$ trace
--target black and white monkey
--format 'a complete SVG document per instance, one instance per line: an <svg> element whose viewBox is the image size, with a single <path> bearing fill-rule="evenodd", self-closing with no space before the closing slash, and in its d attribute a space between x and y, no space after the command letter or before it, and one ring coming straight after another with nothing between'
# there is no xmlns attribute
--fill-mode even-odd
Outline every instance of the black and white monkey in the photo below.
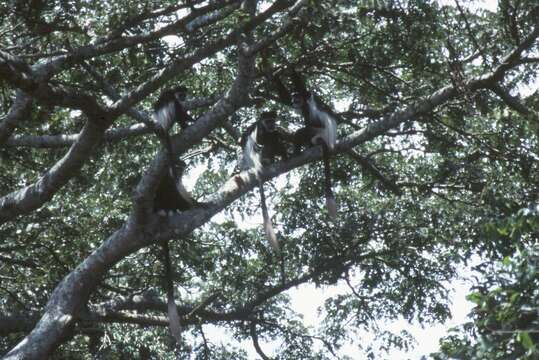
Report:
<svg viewBox="0 0 539 360"><path fill-rule="evenodd" d="M278 155L285 160L288 156L282 133L278 129L276 125L276 112L272 111L262 113L259 120L248 127L241 137L240 142L242 149L242 158L240 164L240 170L255 169L256 176L259 181L259 191L260 191L264 230L267 238L274 251L279 251L279 244L277 240L267 208L265 196L263 188L263 182L259 179L263 166L273 162Z"/></svg>
<svg viewBox="0 0 539 360"><path fill-rule="evenodd" d="M172 216L176 213L188 210L195 206L197 203L185 188L181 180L186 167L186 163L180 160L170 166L160 178L155 194L154 205L154 209L157 214L161 216Z"/></svg>
<svg viewBox="0 0 539 360"><path fill-rule="evenodd" d="M169 132L176 121L182 129L187 128L194 120L183 107L181 102L185 100L186 96L187 90L183 85L178 87L163 91L153 106L154 110L153 117L157 125L155 130L160 132L160 137L164 142L164 146L167 154L169 169L161 179L156 192L156 198L154 204L162 215L164 210L169 212L175 210L182 211L196 204L182 185L181 176L185 167L184 163L178 164L173 153Z"/></svg>
<svg viewBox="0 0 539 360"><path fill-rule="evenodd" d="M179 86L175 88L166 90L161 93L158 99L154 104L154 119L167 133L176 121L182 129L188 128L188 124L194 122L194 120L183 107L181 102L185 100L186 96L187 90L184 86Z"/></svg>
<svg viewBox="0 0 539 360"><path fill-rule="evenodd" d="M295 132L293 141L295 145L294 154L300 153L302 147L307 147L320 145L322 149L324 165L326 206L331 220L335 220L337 213L337 207L334 195L332 189L330 163L330 153L335 149L337 124L335 116L331 110L314 94L306 90L304 83L295 71L291 75L297 91L292 95L292 106L303 116L305 126Z"/></svg>
<svg viewBox="0 0 539 360"><path fill-rule="evenodd" d="M168 167L161 176L156 189L154 201L154 211L160 216L170 216L178 212L187 210L195 206L196 202L187 191L181 181L186 165L183 161L177 161L172 151L172 146L168 132L177 121L181 128L185 129L189 122L195 122L183 107L181 101L185 100L186 87L180 86L173 89L165 90L154 104L154 110L153 117L157 125L155 128L164 142L164 146L167 154ZM167 303L170 332L178 344L181 340L181 329L180 320L175 301L174 295L173 272L168 241L162 242L165 284L167 295Z"/></svg>
<svg viewBox="0 0 539 360"><path fill-rule="evenodd" d="M172 216L179 212L188 210L198 204L184 187L181 181L186 165L181 159L167 169L160 179L156 190L154 202L154 210L160 217ZM162 255L165 272L164 277L167 296L167 304L170 332L178 345L181 341L181 328L180 319L175 302L173 281L174 277L171 261L168 240L161 243L162 249ZM171 170L174 166L175 171Z"/></svg>
<svg viewBox="0 0 539 360"><path fill-rule="evenodd" d="M163 91L153 106L154 110L153 117L158 126L156 128L161 131L168 160L168 168L160 178L155 195L154 204L154 209L160 216L171 215L175 212L188 210L197 204L185 188L181 180L185 169L187 165L182 161L178 161L173 153L169 134L168 133L176 121L182 129L187 128L194 120L183 107L181 102L185 100L187 90L183 85Z"/></svg>

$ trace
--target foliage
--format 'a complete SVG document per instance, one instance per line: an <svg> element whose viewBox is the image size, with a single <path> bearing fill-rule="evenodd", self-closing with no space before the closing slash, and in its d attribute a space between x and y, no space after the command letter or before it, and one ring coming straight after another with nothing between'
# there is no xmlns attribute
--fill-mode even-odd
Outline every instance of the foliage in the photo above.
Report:
<svg viewBox="0 0 539 360"><path fill-rule="evenodd" d="M41 339L53 338L55 358L251 359L255 342L275 359L315 359L346 358L343 347L353 341L360 357L387 358L387 351L414 347L408 332L388 333L380 324L399 319L427 324L444 322L450 315L446 287L461 268L480 258L484 263L474 269L481 283L469 297L476 305L473 322L444 340L439 358L536 357L537 259L537 214L533 207L539 202L538 96L533 92L537 75L537 34L539 11L535 0L502 0L495 13L475 8L473 2L461 1L451 6L424 0L360 1L260 1L255 18L240 1L33 0L0 4L0 279L0 353L5 354L25 339L41 317L58 320ZM229 204L225 185L237 172L238 136L262 111L277 110L281 127L292 133L303 124L298 115L276 95L275 74L290 88L287 72L293 66L305 77L308 86L337 112L340 144L331 160L339 214L337 222L328 222L324 205L322 167L314 149L302 158L272 166L264 186L282 249L273 254L262 232L258 190L236 189ZM154 216L137 218L150 182L163 167L161 146L153 131L140 130L161 90L181 84L190 89L186 105L196 121L188 130L174 129L173 143L188 166L185 178L196 198L214 205L192 211L174 225L155 225ZM159 241L170 240L177 302L184 326L182 345L173 345L168 334ZM326 297L320 312L320 327L305 326L287 291L304 284L344 290ZM365 331L378 339L371 344L356 340ZM252 57L246 56L241 44L256 45ZM60 290L72 285L77 290L62 298ZM236 91L235 84L248 78L249 84Z"/></svg>
<svg viewBox="0 0 539 360"><path fill-rule="evenodd" d="M534 359L538 357L539 323L537 310L539 305L539 295L537 290L539 283L539 274L537 268L539 257L539 207L520 209L515 215L488 225L486 231L488 238L501 237L516 244L518 248L513 255L507 256L500 262L491 264L487 263L479 265L476 270L482 276L467 298L475 304L471 314L473 322L467 323L456 329L442 341L441 352L434 357L440 359Z"/></svg>

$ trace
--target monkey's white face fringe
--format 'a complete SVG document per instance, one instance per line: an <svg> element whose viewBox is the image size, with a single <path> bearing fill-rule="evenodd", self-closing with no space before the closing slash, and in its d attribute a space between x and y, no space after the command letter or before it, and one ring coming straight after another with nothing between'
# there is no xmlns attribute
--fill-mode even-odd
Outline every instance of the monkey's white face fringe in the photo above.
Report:
<svg viewBox="0 0 539 360"><path fill-rule="evenodd" d="M175 106L173 101L170 101L164 106L160 108L154 114L154 118L157 123L166 131L170 129L174 121L175 115Z"/></svg>
<svg viewBox="0 0 539 360"><path fill-rule="evenodd" d="M307 101L308 106L309 110L310 116L313 120L318 120L321 125L321 127L318 134L312 138L312 143L316 145L319 139L323 140L327 146L330 151L333 151L336 143L336 130L337 126L336 121L330 114L324 111L319 109L317 105L313 95L311 95Z"/></svg>

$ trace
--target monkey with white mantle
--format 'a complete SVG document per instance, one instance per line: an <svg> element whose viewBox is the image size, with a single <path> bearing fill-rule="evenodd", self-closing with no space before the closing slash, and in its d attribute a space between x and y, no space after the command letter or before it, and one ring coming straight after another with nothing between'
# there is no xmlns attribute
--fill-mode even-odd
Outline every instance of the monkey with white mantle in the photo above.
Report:
<svg viewBox="0 0 539 360"><path fill-rule="evenodd" d="M276 125L276 115L275 111L267 111L260 114L260 119L246 129L240 140L240 144L242 148L242 157L240 163L240 170L256 169L255 175L259 182L259 188L261 199L261 204L263 219L264 230L267 238L274 251L279 251L279 244L277 240L267 208L265 195L263 188L263 182L259 179L263 166L272 162L278 155L283 159L287 159L288 157L284 136L279 130ZM238 182L240 185L244 180L238 177Z"/></svg>
<svg viewBox="0 0 539 360"><path fill-rule="evenodd" d="M294 153L298 154L302 147L307 147L320 145L322 148L325 182L324 186L325 190L326 205L330 219L334 221L337 215L337 206L333 192L331 180L330 153L335 149L337 130L337 122L334 113L315 95L307 90L303 81L297 72L293 71L292 78L296 91L292 96L292 106L303 116L305 126L295 132L293 141L295 145Z"/></svg>
<svg viewBox="0 0 539 360"><path fill-rule="evenodd" d="M153 117L156 124L155 129L161 133L167 155L168 166L160 178L156 189L154 201L154 210L160 217L173 216L175 213L188 210L197 204L185 188L181 180L186 166L183 161L178 161L172 152L172 148L169 131L176 121L183 130L194 121L184 108L181 102L185 100L186 88L181 85L175 88L163 91L154 105ZM181 339L181 324L174 297L173 270L171 262L168 241L161 242L163 252L162 256L165 270L164 276L167 295L167 303L170 333L179 345Z"/></svg>

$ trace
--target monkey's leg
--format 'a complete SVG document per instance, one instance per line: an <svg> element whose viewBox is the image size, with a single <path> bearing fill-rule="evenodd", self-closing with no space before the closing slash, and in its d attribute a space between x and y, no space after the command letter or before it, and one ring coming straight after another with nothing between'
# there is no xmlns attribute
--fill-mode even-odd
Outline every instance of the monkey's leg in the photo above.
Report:
<svg viewBox="0 0 539 360"><path fill-rule="evenodd" d="M263 184L261 181L259 184L259 188L261 200L261 204L263 219L263 224L265 233L268 240L270 244L275 252L279 252L279 244L274 231L271 220L269 216L266 204L266 200L263 188Z"/></svg>
<svg viewBox="0 0 539 360"><path fill-rule="evenodd" d="M325 192L326 204L328 212L329 217L331 221L335 221L337 214L337 206L335 198L332 189L331 175L329 150L326 144L322 141L322 149L324 165L325 183Z"/></svg>
<svg viewBox="0 0 539 360"><path fill-rule="evenodd" d="M181 329L180 320L174 297L173 274L168 243L168 241L162 242L163 255L163 259L165 271L165 280L167 295L167 303L169 323L169 328L172 336L175 340L178 345L180 344L181 340Z"/></svg>

